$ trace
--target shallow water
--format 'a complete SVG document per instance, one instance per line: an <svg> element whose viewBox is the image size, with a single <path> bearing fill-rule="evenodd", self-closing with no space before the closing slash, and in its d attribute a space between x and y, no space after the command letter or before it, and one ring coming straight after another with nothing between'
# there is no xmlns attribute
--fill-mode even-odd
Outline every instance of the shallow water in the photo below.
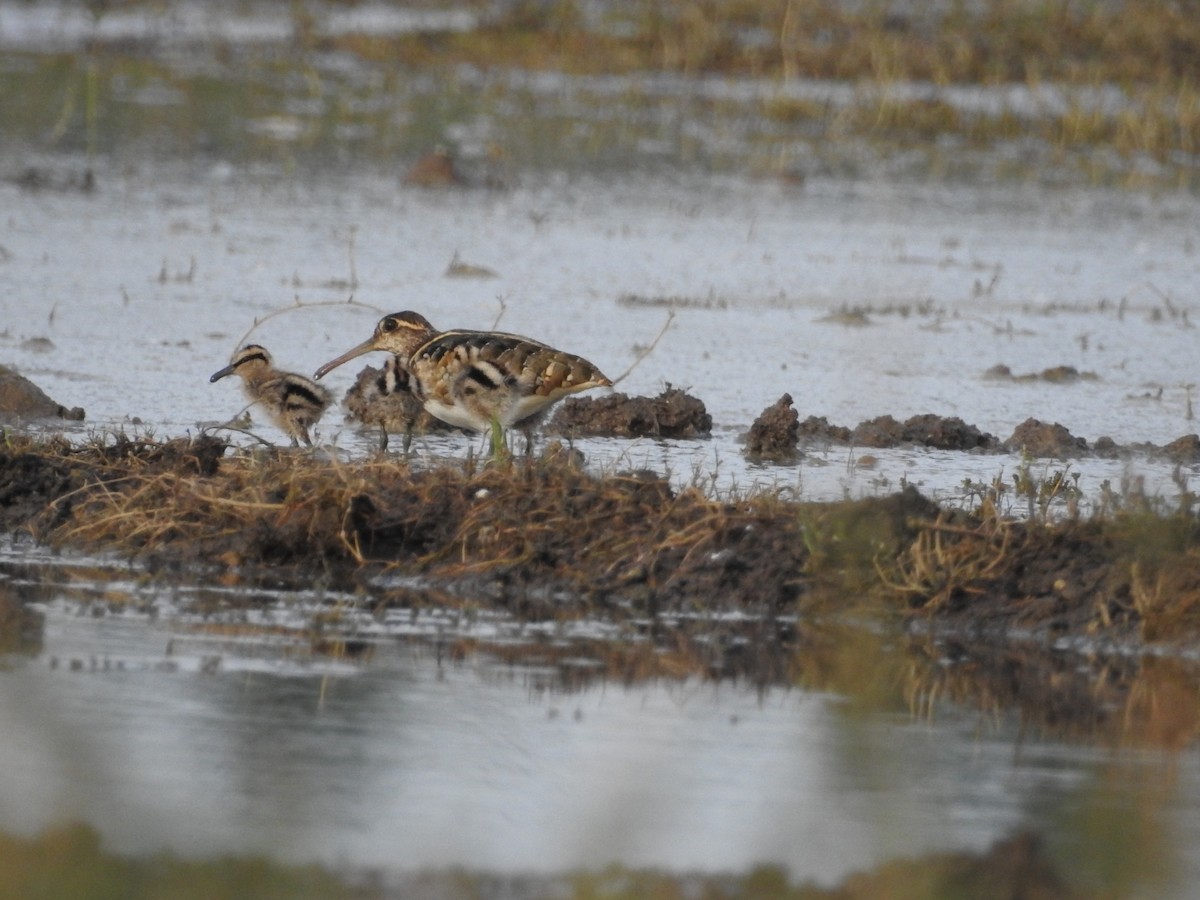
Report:
<svg viewBox="0 0 1200 900"><path fill-rule="evenodd" d="M1062 424L1079 436L1161 444L1195 431L1190 388L1195 378L1190 292L1200 272L1196 202L1183 194L1160 198L1107 192L816 182L797 192L766 183L681 176L672 180L638 177L618 182L558 178L505 192L404 190L390 174L262 175L223 165L199 167L144 163L126 171L102 169L96 196L1 188L7 213L0 225L0 308L7 324L0 346L6 359L65 405L87 408L87 430L127 426L135 419L164 438L232 417L244 406L235 383L206 381L248 337L269 346L283 367L306 373L366 337L380 313L415 307L440 327L502 327L578 352L616 377L653 340L673 307L676 316L655 350L618 387L629 393L656 393L668 383L686 387L706 403L716 425L709 442L583 441L581 447L597 465L648 466L721 489L764 484L797 488L811 500L886 492L907 481L938 497L955 497L963 481L1008 477L1021 461L1010 456L881 451L870 469L853 465L862 452L839 446L813 448L799 467L757 467L742 461L740 438L760 411L788 391L801 413L848 425L879 415L950 414L1004 439L1028 416ZM1166 463L1084 460L1073 464L1085 497L1094 497L1103 481L1142 476L1150 494L1177 494ZM1021 375L1067 364L1098 378L1065 385L996 381L984 373L998 363ZM322 441L359 454L374 445L331 415L320 428ZM454 255L497 272L497 278L455 279L444 273ZM467 438L418 441L419 452L463 454ZM867 310L865 326L825 320L846 307ZM358 369L352 364L327 377L340 396ZM264 437L282 438L263 422Z"/></svg>
<svg viewBox="0 0 1200 900"><path fill-rule="evenodd" d="M114 581L85 559L45 568L49 556L5 548L4 588L35 593L46 616L44 645L33 657L8 657L0 682L0 828L23 834L72 818L94 824L111 850L139 855L165 849L190 857L261 852L286 861L322 863L359 877L372 872L388 884L427 867L459 866L496 873L547 873L611 863L699 872L741 871L763 862L786 867L793 878L831 883L849 872L895 856L953 849L980 849L1022 827L1047 835L1051 856L1079 879L1108 877L1080 845L1105 839L1071 821L1096 804L1117 811L1123 822L1110 867L1160 896L1172 895L1170 875L1200 876L1185 854L1200 832L1191 801L1200 783L1195 756L1094 750L1020 733L1010 716L984 716L940 703L934 717L862 712L837 695L691 679L564 690L539 667L501 664L480 653L451 662L432 636L495 636L515 626L495 617L477 623L436 609L415 615L402 628L376 622L372 655L356 662L312 655L285 630L310 599L284 594L251 619L277 625L275 638L222 632L216 625L245 619L235 612L198 617L131 577ZM141 612L110 604L127 596Z"/></svg>

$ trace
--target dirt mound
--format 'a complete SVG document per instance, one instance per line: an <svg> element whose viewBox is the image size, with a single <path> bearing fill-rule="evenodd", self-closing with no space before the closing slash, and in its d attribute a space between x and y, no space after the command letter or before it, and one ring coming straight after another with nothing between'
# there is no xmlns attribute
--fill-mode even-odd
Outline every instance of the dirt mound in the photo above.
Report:
<svg viewBox="0 0 1200 900"><path fill-rule="evenodd" d="M601 397L571 397L562 403L548 424L547 431L565 435L617 437L644 437L686 439L705 437L711 434L712 420L702 401L679 389L669 387L653 398L616 393Z"/></svg>
<svg viewBox="0 0 1200 900"><path fill-rule="evenodd" d="M1200 436L1191 434L1179 438L1164 446L1161 452L1168 457L1183 464L1192 464L1200 462Z"/></svg>
<svg viewBox="0 0 1200 900"><path fill-rule="evenodd" d="M843 426L831 425L825 417L810 416L798 424L798 435L803 439L814 441L831 441L841 443L851 443L854 439L852 430Z"/></svg>
<svg viewBox="0 0 1200 900"><path fill-rule="evenodd" d="M206 434L194 439L180 438L161 443L149 440L137 440L118 435L99 442L76 447L61 439L40 443L12 441L0 450L0 528L11 530L37 523L52 530L72 516L75 502L89 485L102 486L115 482L141 481L163 472L177 473L183 476L213 476L228 445L225 441Z"/></svg>
<svg viewBox="0 0 1200 900"><path fill-rule="evenodd" d="M77 171L55 171L35 166L29 166L17 173L3 178L23 190L34 192L46 191L57 192L75 192L83 194L92 194L96 189L96 180L94 172L90 167Z"/></svg>
<svg viewBox="0 0 1200 900"><path fill-rule="evenodd" d="M1005 442L956 417L923 414L911 417L902 423L888 414L864 421L852 429L830 424L825 417L810 416L797 425L800 441L842 443L874 448L888 448L906 445L916 445L942 450L967 451L1002 451L1026 454L1033 457L1067 459L1089 454L1106 458L1115 458L1141 453L1168 458L1184 464L1200 463L1200 435L1186 435L1162 447L1149 443L1119 445L1111 437L1101 436L1090 448L1086 439L1074 436L1061 423L1048 424L1031 417L1017 427Z"/></svg>
<svg viewBox="0 0 1200 900"><path fill-rule="evenodd" d="M990 450L998 446L997 438L955 417L945 417L932 414L923 414L910 417L903 424L888 414L862 422L853 429L829 424L825 417L809 417L799 424L799 434L805 439L830 441L874 448L888 448L911 444L937 449L967 451L979 449Z"/></svg>
<svg viewBox="0 0 1200 900"><path fill-rule="evenodd" d="M1065 427L1058 423L1048 424L1033 418L1029 418L1019 425L1003 446L1011 452L1019 452L1035 457L1068 458L1078 456L1088 451L1088 445L1085 439L1073 436Z"/></svg>
<svg viewBox="0 0 1200 900"><path fill-rule="evenodd" d="M990 379L1023 382L1041 381L1053 384L1071 384L1081 381L1099 381L1099 376L1089 371L1081 372L1071 365L1061 365L1045 369L1038 373L1032 373L1014 374L1008 365L997 364L984 373L984 377Z"/></svg>
<svg viewBox="0 0 1200 900"><path fill-rule="evenodd" d="M799 455L797 447L800 431L799 417L790 394L784 394L777 402L763 411L752 425L746 439L746 454L751 457L793 462Z"/></svg>
<svg viewBox="0 0 1200 900"><path fill-rule="evenodd" d="M0 365L0 416L24 418L59 418L79 421L85 418L85 411L80 406L69 409L54 401L32 382L8 367Z"/></svg>
<svg viewBox="0 0 1200 900"><path fill-rule="evenodd" d="M980 448L987 449L995 448L997 441L993 436L984 432L956 417L944 417L930 414L912 416L902 424L888 414L859 424L853 431L853 442L863 447L883 448L911 444L921 445L937 449L966 451Z"/></svg>

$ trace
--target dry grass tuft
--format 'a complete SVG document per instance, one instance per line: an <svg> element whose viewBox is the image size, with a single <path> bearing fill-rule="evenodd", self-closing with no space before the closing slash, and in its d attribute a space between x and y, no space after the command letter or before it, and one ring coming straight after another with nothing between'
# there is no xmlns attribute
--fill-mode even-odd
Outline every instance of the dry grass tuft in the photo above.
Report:
<svg viewBox="0 0 1200 900"><path fill-rule="evenodd" d="M1177 641L1200 634L1200 526L1187 510L1168 516L1126 513L1109 519L1058 523L1008 520L989 508L981 518L945 511L910 489L888 497L841 503L802 503L764 492L729 502L711 499L695 488L677 490L653 472L590 475L567 454L504 463L446 462L423 468L385 456L349 463L293 452L225 455L226 443L212 437L162 442L118 436L75 447L63 441L10 441L0 452L0 521L55 545L102 549L167 565L233 572L285 572L305 577L323 573L348 585L395 573L532 616L580 615L597 610L654 618L657 613L736 609L762 615L921 617L1001 635L1013 631L1100 636L1132 641ZM380 603L411 603L410 590L370 588Z"/></svg>
<svg viewBox="0 0 1200 900"><path fill-rule="evenodd" d="M423 469L384 456L348 465L294 452L221 457L226 445L214 439L158 444L121 438L79 449L57 442L0 454L0 493L7 492L9 524L30 527L38 538L54 544L108 550L182 564L232 567L291 566L308 571L400 571L478 587L499 600L524 603L558 590L592 603L618 599L653 606L674 595L695 598L710 591L735 604L768 608L789 607L799 594L793 578L806 557L794 515L769 497L738 504L717 503L695 490L674 491L662 477L642 472L597 477L572 466L569 454L502 465L445 464Z"/></svg>

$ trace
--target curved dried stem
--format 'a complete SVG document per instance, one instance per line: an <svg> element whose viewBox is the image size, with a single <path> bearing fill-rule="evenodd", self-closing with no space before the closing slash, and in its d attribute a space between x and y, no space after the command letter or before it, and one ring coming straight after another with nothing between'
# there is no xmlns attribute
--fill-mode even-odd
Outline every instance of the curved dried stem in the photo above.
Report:
<svg viewBox="0 0 1200 900"><path fill-rule="evenodd" d="M665 321L657 334L647 347L643 349L626 370L613 380L613 386L617 385L630 375L656 348L658 344L669 328L677 313L672 308L668 313Z"/></svg>

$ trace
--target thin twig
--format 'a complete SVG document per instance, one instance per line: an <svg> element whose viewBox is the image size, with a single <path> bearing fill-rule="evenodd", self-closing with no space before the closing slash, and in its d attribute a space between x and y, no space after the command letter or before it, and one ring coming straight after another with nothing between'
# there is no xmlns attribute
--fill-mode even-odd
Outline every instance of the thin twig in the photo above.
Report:
<svg viewBox="0 0 1200 900"><path fill-rule="evenodd" d="M380 316L384 315L385 311L376 306L358 301L352 295L345 300L331 301L302 301L297 295L291 305L277 308L260 317L255 317L252 325L238 340L235 349L240 348L257 328L267 321L277 316L295 311L325 307L333 307L352 306L371 311Z"/></svg>
<svg viewBox="0 0 1200 900"><path fill-rule="evenodd" d="M240 433L256 440L265 446L274 449L276 445L245 428L239 427L230 423L224 423L215 425L208 425L199 430L201 434L206 434L218 431L226 431Z"/></svg>
<svg viewBox="0 0 1200 900"><path fill-rule="evenodd" d="M491 330L495 331L500 321L507 311L507 304L503 295L497 295L496 299L499 305L499 309L491 325Z"/></svg>
<svg viewBox="0 0 1200 900"><path fill-rule="evenodd" d="M675 310L668 310L667 318L658 333L649 345L638 355L630 366L619 376L613 380L613 386L617 385L630 375L656 348L658 344L670 326L675 316Z"/></svg>

